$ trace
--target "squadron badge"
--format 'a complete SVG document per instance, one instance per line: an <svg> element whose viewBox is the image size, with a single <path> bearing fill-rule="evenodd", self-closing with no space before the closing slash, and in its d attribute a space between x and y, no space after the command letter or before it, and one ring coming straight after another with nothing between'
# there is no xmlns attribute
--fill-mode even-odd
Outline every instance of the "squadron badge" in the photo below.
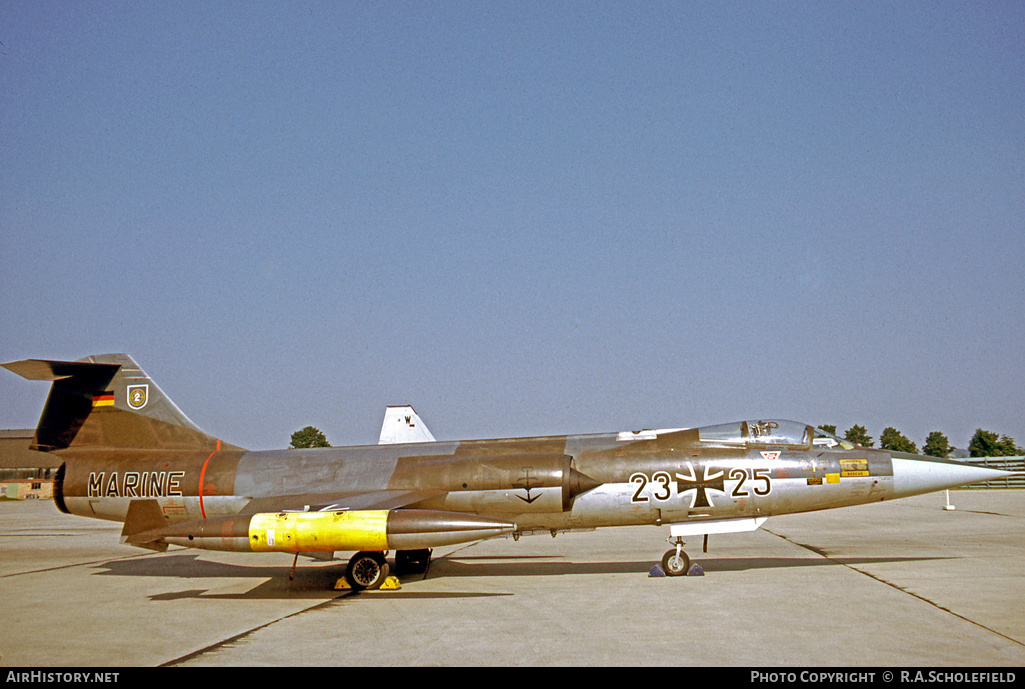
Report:
<svg viewBox="0 0 1025 689"><path fill-rule="evenodd" d="M140 409L144 407L148 400L148 384L142 384L138 385L127 385L127 401L129 406L133 409Z"/></svg>

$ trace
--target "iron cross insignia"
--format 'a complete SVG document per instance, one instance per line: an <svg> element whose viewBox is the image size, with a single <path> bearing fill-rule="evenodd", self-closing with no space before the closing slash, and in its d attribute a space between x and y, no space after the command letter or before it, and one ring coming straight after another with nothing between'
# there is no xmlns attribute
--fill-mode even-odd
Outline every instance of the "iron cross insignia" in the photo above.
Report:
<svg viewBox="0 0 1025 689"><path fill-rule="evenodd" d="M686 462L687 474L676 473L678 494L682 495L686 491L694 491L691 501L690 508L712 507L708 491L713 490L725 493L724 476L724 470L713 470L710 465L704 464L702 470L703 478L700 478L692 463Z"/></svg>

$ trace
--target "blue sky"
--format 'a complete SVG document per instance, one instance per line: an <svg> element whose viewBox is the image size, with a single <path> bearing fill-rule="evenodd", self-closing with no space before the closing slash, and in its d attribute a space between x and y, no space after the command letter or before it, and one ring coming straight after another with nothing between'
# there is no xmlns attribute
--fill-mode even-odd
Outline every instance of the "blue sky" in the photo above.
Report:
<svg viewBox="0 0 1025 689"><path fill-rule="evenodd" d="M893 425L920 445L933 429L963 448L979 426L1025 443L1025 232L1025 6L1020 3L528 2L6 2L0 5L0 359L72 359L115 350L130 353L199 426L252 450L285 447L293 431L312 423L334 444L375 443L386 404L412 403L439 440L703 425L761 416L865 427L874 438ZM0 428L34 427L48 388L0 370Z"/></svg>

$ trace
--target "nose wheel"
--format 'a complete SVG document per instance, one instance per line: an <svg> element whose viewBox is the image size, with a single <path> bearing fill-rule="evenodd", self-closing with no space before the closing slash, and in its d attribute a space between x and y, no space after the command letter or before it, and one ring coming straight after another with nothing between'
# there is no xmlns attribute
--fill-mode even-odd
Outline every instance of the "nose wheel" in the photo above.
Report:
<svg viewBox="0 0 1025 689"><path fill-rule="evenodd" d="M669 550L662 556L662 568L666 575L671 576L681 576L686 575L690 568L690 558L682 549L684 543L679 537L675 541L675 548Z"/></svg>

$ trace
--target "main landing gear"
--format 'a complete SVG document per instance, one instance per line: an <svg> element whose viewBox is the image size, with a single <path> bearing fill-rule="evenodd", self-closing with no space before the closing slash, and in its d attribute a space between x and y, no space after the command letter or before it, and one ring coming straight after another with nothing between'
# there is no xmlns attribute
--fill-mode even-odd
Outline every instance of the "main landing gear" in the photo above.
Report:
<svg viewBox="0 0 1025 689"><path fill-rule="evenodd" d="M345 571L345 580L353 590L372 590L380 587L389 576L390 568L385 558L385 553L377 551L361 551L351 557ZM428 569L432 552L430 548L417 550L404 550L396 551L395 558L395 568L396 574L424 574Z"/></svg>
<svg viewBox="0 0 1025 689"><path fill-rule="evenodd" d="M382 552L362 551L355 554L350 560L346 568L345 579L353 590L377 589L385 580L389 573L389 566Z"/></svg>

